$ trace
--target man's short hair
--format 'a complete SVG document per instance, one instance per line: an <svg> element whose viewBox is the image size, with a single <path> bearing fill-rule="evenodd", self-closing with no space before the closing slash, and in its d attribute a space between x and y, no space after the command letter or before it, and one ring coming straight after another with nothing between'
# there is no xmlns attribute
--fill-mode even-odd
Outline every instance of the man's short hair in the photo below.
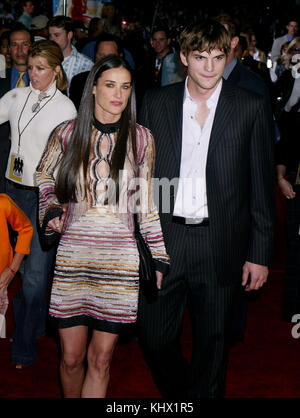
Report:
<svg viewBox="0 0 300 418"><path fill-rule="evenodd" d="M96 42L94 52L95 50L95 55L96 55L99 45L102 42L115 42L117 49L119 55L124 55L124 52L121 39L116 35L105 32L103 32L96 38Z"/></svg>
<svg viewBox="0 0 300 418"><path fill-rule="evenodd" d="M17 32L24 32L28 33L30 41L33 42L33 36L30 30L24 25L20 22L16 22L12 27L9 33L9 43L10 45L10 41L12 34L13 34Z"/></svg>
<svg viewBox="0 0 300 418"><path fill-rule="evenodd" d="M227 27L227 29L232 40L235 37L239 37L240 33L240 27L239 23L237 19L232 17L230 14L224 13L222 13L217 16L213 19L215 20L222 24L223 26Z"/></svg>
<svg viewBox="0 0 300 418"><path fill-rule="evenodd" d="M33 0L22 0L21 2L21 6L22 8L25 7L28 2L34 3Z"/></svg>
<svg viewBox="0 0 300 418"><path fill-rule="evenodd" d="M67 33L72 32L74 33L74 27L72 19L69 17L61 15L59 15L54 17L48 22L48 23L47 27L56 27L64 29Z"/></svg>
<svg viewBox="0 0 300 418"><path fill-rule="evenodd" d="M222 51L227 55L229 54L230 50L231 43L231 39L228 32L223 25L215 20L209 19L200 22L189 25L184 29L180 35L179 40L179 44L181 52L187 57L191 51L197 51L204 52L202 51L210 52L215 49Z"/></svg>
<svg viewBox="0 0 300 418"><path fill-rule="evenodd" d="M154 26L154 27L151 33L151 38L153 38L154 34L157 32L164 32L166 36L167 39L171 38L171 34L169 28L165 26L159 25L161 26Z"/></svg>
<svg viewBox="0 0 300 418"><path fill-rule="evenodd" d="M299 26L299 22L298 18L297 18L294 16L289 16L286 20L286 25L288 25L292 22L296 22Z"/></svg>

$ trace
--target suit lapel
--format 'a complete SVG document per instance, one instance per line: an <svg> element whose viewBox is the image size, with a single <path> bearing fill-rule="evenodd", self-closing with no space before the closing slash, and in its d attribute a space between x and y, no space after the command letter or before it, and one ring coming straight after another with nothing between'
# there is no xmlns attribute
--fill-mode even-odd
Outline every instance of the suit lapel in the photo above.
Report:
<svg viewBox="0 0 300 418"><path fill-rule="evenodd" d="M184 82L178 85L178 91L173 94L169 101L166 105L166 110L168 122L168 126L170 134L170 141L172 146L172 150L179 168L180 166L181 155L182 141L182 131L183 109L183 102L184 86Z"/></svg>
<svg viewBox="0 0 300 418"><path fill-rule="evenodd" d="M231 85L227 83L223 80L222 88L216 110L213 124L211 134L208 152L208 158L210 158L214 151L216 146L220 141L223 133L232 115L234 108L234 95L235 97L234 89Z"/></svg>

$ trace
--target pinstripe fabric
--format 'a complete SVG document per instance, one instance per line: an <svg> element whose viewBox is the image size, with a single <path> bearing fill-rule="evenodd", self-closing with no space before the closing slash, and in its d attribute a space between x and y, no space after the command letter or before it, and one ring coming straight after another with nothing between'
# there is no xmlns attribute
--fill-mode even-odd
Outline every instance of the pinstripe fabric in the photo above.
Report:
<svg viewBox="0 0 300 418"><path fill-rule="evenodd" d="M230 85L224 81L217 108L211 134L206 166L207 198L210 224L208 228L190 228L172 223L172 212L177 190L170 193L170 212L162 213L163 199L169 197L163 194L157 202L166 246L171 262L170 272L164 279L158 302L151 305L146 302L142 294L140 300L139 321L143 351L152 371L153 377L164 396L188 396L192 398L211 397L220 397L224 395L228 347L227 337L232 314L242 275L242 267L246 260L268 266L272 258L275 208L275 176L271 130L264 99L258 95ZM155 177L173 179L179 176L182 138L182 115L184 82L146 93L139 121L153 132L156 144ZM190 309L193 332L193 350L190 367L182 355L180 344L181 323L187 302Z"/></svg>
<svg viewBox="0 0 300 418"><path fill-rule="evenodd" d="M230 280L230 272L239 271L245 260L262 265L270 265L273 251L275 205L275 173L273 157L273 144L271 138L271 127L267 117L265 102L261 96L238 88L223 81L223 85L217 108L211 135L206 168L208 209L211 223L211 244L215 261L215 267L221 280L225 280L223 272L228 271L226 279ZM151 91L145 98L140 117L140 122L152 130L156 146L155 177L172 179L179 176L182 134L182 110L184 82L157 90ZM164 234L174 207L171 200L171 213L164 214L160 213ZM166 233L166 247L176 254L177 243L169 241ZM157 203L161 209L162 200Z"/></svg>

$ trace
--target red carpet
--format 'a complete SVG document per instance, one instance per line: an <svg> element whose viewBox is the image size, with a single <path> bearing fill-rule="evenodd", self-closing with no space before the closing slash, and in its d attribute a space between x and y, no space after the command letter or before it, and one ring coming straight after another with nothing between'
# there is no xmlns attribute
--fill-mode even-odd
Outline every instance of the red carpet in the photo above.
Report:
<svg viewBox="0 0 300 418"><path fill-rule="evenodd" d="M244 341L238 344L231 349L227 382L227 398L300 398L300 339L294 339L290 333L294 324L283 322L281 318L282 294L283 278L284 274L282 270L284 242L281 237L277 240L276 253L276 263L268 281L262 292L254 296L249 304L247 329ZM58 351L54 337L43 337L38 342L39 359L34 365L21 371L15 370L9 359L9 339L0 339L0 398L61 398L58 375ZM111 380L107 397L114 398L159 398L159 393L154 385L149 371L144 361L137 341L133 340L118 344L114 357L111 372ZM189 356L191 349L191 340L188 316L186 316L182 341L186 355ZM11 332L13 324L11 304L8 313L8 336ZM278 236L282 237L282 212L278 211ZM10 299L20 284L17 278L9 289Z"/></svg>
<svg viewBox="0 0 300 418"><path fill-rule="evenodd" d="M227 398L295 398L300 397L300 339L294 339L291 334L291 330L294 324L286 323L281 320L282 273L272 273L268 283L261 294L250 301L249 305L247 329L244 342L238 344L231 349L227 383ZM0 339L0 398L60 398L60 392L58 376L58 352L54 337L44 337L39 340L39 360L32 366L21 371L15 370L9 361L9 339ZM158 398L159 394L152 381L150 373L142 357L138 341L132 340L118 345L114 357L111 372L111 379L108 396L112 398ZM189 355L191 348L190 332L188 317L186 317L185 331L182 339L186 354ZM9 309L9 332L11 329L11 309Z"/></svg>

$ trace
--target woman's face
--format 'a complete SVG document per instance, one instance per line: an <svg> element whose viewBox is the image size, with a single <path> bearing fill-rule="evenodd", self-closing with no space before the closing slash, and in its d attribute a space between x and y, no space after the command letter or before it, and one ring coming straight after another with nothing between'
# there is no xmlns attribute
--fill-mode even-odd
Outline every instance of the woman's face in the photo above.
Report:
<svg viewBox="0 0 300 418"><path fill-rule="evenodd" d="M35 56L33 57L29 56L28 61L28 72L31 83L33 88L42 91L47 91L54 81L56 77L60 70L60 68L58 65L54 70L50 67L46 58L39 56Z"/></svg>
<svg viewBox="0 0 300 418"><path fill-rule="evenodd" d="M7 39L3 39L1 44L0 47L0 53L5 56L6 64L10 66L11 60L11 58L9 50L9 44Z"/></svg>
<svg viewBox="0 0 300 418"><path fill-rule="evenodd" d="M131 75L129 71L122 67L110 69L103 72L97 81L97 83L93 88L93 93L95 97L95 115L98 120L103 123L112 123L117 122L120 118L122 113L126 107L130 96L132 87L131 84Z"/></svg>

